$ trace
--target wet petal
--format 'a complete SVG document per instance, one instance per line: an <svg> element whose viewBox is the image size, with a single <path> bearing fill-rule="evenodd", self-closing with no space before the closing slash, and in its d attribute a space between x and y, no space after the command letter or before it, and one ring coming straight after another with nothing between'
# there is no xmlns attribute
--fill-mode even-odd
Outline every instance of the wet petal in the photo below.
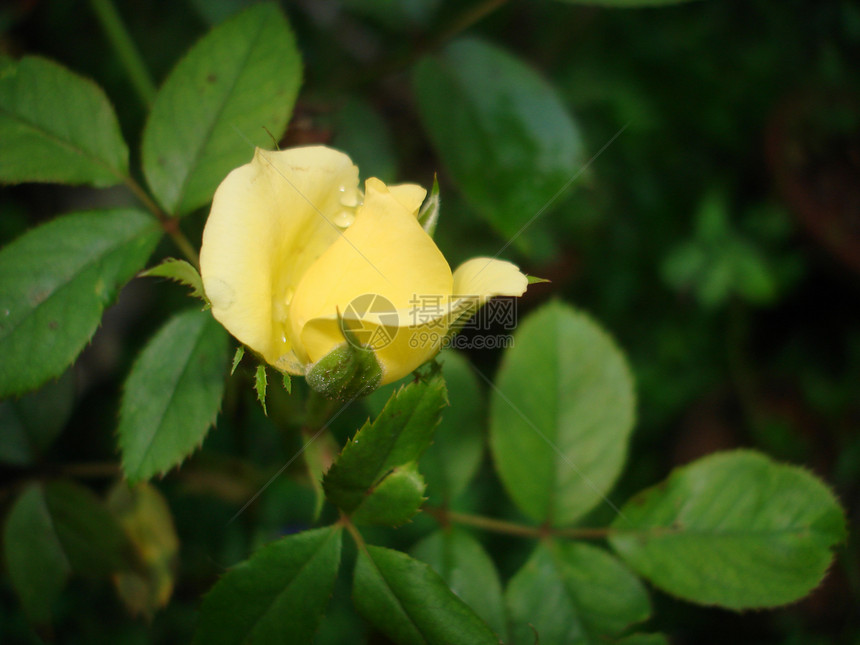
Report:
<svg viewBox="0 0 860 645"><path fill-rule="evenodd" d="M218 188L204 232L201 253L201 274L214 316L239 340L258 352L270 363L290 371L299 371L298 363L291 351L287 322L289 303L302 275L341 234L333 222L343 208L343 201L358 201L358 170L347 156L329 148L315 146L275 152L258 150L251 162L231 172Z"/></svg>

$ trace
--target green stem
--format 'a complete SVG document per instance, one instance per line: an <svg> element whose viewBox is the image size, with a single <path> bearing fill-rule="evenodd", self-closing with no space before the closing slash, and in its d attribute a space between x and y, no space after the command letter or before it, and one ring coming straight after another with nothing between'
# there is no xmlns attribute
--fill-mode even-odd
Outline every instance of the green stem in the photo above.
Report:
<svg viewBox="0 0 860 645"><path fill-rule="evenodd" d="M90 0L90 4L111 44L129 75L131 83L147 108L151 106L156 94L157 89L145 66L142 58L116 9L110 0Z"/></svg>
<svg viewBox="0 0 860 645"><path fill-rule="evenodd" d="M442 508L424 506L423 510L432 516L444 526L452 523L467 525L497 533L540 539L551 537L561 537L575 539L603 539L612 533L612 528L569 528L555 529L548 526L534 527L477 515L461 513Z"/></svg>
<svg viewBox="0 0 860 645"><path fill-rule="evenodd" d="M197 252L180 228L178 219L170 217L163 212L144 189L131 177L124 177L124 183L138 199L158 220L164 230L171 238L187 260L199 269L199 257Z"/></svg>

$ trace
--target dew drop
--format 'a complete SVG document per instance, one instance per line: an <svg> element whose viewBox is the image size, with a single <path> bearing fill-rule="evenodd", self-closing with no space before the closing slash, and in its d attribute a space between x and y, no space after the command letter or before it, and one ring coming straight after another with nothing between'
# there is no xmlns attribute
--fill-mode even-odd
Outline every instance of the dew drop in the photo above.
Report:
<svg viewBox="0 0 860 645"><path fill-rule="evenodd" d="M336 214L332 221L338 226L342 228L348 227L353 223L355 219L355 215L348 211L344 210Z"/></svg>
<svg viewBox="0 0 860 645"><path fill-rule="evenodd" d="M356 190L351 192L351 193L343 195L340 200L340 204L346 207L352 208L356 207L359 203L359 197Z"/></svg>
<svg viewBox="0 0 860 645"><path fill-rule="evenodd" d="M294 295L294 291L292 288L288 288L285 293L284 298L284 304L288 306L291 302Z"/></svg>

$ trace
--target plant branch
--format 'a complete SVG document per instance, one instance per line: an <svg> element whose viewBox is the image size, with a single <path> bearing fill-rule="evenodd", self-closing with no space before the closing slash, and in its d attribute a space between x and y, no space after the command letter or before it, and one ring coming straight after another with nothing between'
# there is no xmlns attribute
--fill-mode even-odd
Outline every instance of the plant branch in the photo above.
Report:
<svg viewBox="0 0 860 645"><path fill-rule="evenodd" d="M157 91L156 87L150 75L136 46L111 0L90 0L90 4L110 43L128 73L132 85L147 108L151 106Z"/></svg>
<svg viewBox="0 0 860 645"><path fill-rule="evenodd" d="M568 528L556 529L549 526L534 527L507 521L476 515L461 513L443 508L425 506L423 510L433 517L443 525L460 524L472 526L496 533L541 539L553 536L576 539L596 539L605 538L614 531L609 528Z"/></svg>
<svg viewBox="0 0 860 645"><path fill-rule="evenodd" d="M158 220L164 230L172 239L187 260L199 269L199 255L180 228L178 219L170 217L162 211L145 190L131 176L124 177L125 184L138 199Z"/></svg>

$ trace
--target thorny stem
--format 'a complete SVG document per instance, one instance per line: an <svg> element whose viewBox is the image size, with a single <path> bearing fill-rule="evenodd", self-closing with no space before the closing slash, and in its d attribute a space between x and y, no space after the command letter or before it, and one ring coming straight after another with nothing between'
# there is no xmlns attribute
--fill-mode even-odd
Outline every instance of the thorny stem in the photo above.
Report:
<svg viewBox="0 0 860 645"><path fill-rule="evenodd" d="M142 58L116 9L111 0L90 0L91 6L108 39L128 73L132 85L147 108L151 106L157 91L156 87L146 68Z"/></svg>
<svg viewBox="0 0 860 645"><path fill-rule="evenodd" d="M525 537L543 539L550 537L558 537L578 539L599 539L607 537L614 532L612 528L565 528L557 529L546 525L539 527L534 527L483 516L461 513L443 508L425 506L423 510L432 516L444 526L452 523L472 526L496 533Z"/></svg>

